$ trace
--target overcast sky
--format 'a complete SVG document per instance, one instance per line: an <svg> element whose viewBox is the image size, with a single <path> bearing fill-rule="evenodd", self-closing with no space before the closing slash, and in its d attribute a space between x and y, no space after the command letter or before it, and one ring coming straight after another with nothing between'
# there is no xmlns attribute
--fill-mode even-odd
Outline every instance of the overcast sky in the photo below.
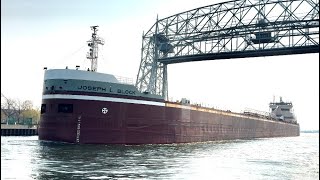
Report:
<svg viewBox="0 0 320 180"><path fill-rule="evenodd" d="M40 107L43 78L43 67L54 68L72 68L79 64L83 70L91 66L86 57L87 47L86 42L91 36L90 26L99 25L98 35L105 39L105 45L102 47L97 71L132 78L135 82L141 58L141 51L142 33L147 30L155 23L157 15L162 18L184 11L203 6L217 3L222 1L197 0L134 0L45 0L1 0L1 91L6 97L23 100L32 100L36 106ZM284 101L289 101L293 103L295 113L302 130L311 129L319 129L319 54L307 54L305 55L296 55L211 61L175 64L168 66L169 96L174 100L185 97L194 102L209 104L213 106L238 112L248 108L264 111L269 111L268 104L275 96L277 101L281 95Z"/></svg>

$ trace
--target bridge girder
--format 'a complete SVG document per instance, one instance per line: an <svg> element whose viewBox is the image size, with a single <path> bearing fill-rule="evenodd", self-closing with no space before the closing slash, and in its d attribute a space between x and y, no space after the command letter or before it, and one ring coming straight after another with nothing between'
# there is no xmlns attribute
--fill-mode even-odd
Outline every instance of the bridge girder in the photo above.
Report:
<svg viewBox="0 0 320 180"><path fill-rule="evenodd" d="M237 0L220 3L198 8L173 15L163 19L157 20L155 24L143 35L142 42L141 61L137 78L136 85L141 92L148 91L149 93L162 95L166 100L168 95L167 74L167 64L195 61L251 57L281 55L311 53L315 53L319 52L319 4L318 0L264 0L260 1L244 0Z"/></svg>

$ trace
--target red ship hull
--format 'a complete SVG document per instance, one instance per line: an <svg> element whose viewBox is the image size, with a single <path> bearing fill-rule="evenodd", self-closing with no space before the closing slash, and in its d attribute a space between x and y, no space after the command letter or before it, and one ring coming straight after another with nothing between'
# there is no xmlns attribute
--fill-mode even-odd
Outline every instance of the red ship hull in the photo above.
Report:
<svg viewBox="0 0 320 180"><path fill-rule="evenodd" d="M99 101L95 100L75 99L63 99L53 98L51 99L43 99L43 104L47 104L46 112L41 115L39 131L39 139L44 140L86 144L158 144L181 143L197 142L221 140L261 138L268 137L299 136L299 125L271 120L244 116L244 114L228 112L206 108L186 106L176 103L166 103L162 102L163 106L158 105L140 104L129 102ZM73 104L73 113L57 113L57 105L62 104ZM105 106L108 110L106 114L101 111Z"/></svg>

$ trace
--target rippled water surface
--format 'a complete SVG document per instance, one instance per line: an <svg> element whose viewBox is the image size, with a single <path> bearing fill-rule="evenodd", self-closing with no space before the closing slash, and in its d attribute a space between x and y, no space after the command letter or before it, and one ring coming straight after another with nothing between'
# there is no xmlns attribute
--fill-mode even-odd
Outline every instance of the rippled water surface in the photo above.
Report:
<svg viewBox="0 0 320 180"><path fill-rule="evenodd" d="M248 140L222 141L202 143L179 144L167 145L141 145L137 146L115 145L81 145L58 143L39 141L37 136L21 137L1 137L1 179L282 179L319 179L319 133L301 133L300 137L271 138Z"/></svg>

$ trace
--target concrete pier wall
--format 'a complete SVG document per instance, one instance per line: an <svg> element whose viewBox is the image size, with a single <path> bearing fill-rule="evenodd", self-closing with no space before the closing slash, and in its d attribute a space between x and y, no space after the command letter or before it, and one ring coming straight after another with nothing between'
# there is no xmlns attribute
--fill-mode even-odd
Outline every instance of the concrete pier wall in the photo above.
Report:
<svg viewBox="0 0 320 180"><path fill-rule="evenodd" d="M31 127L27 125L11 125L1 124L1 136L29 136L38 135L38 130L36 126L31 126Z"/></svg>

